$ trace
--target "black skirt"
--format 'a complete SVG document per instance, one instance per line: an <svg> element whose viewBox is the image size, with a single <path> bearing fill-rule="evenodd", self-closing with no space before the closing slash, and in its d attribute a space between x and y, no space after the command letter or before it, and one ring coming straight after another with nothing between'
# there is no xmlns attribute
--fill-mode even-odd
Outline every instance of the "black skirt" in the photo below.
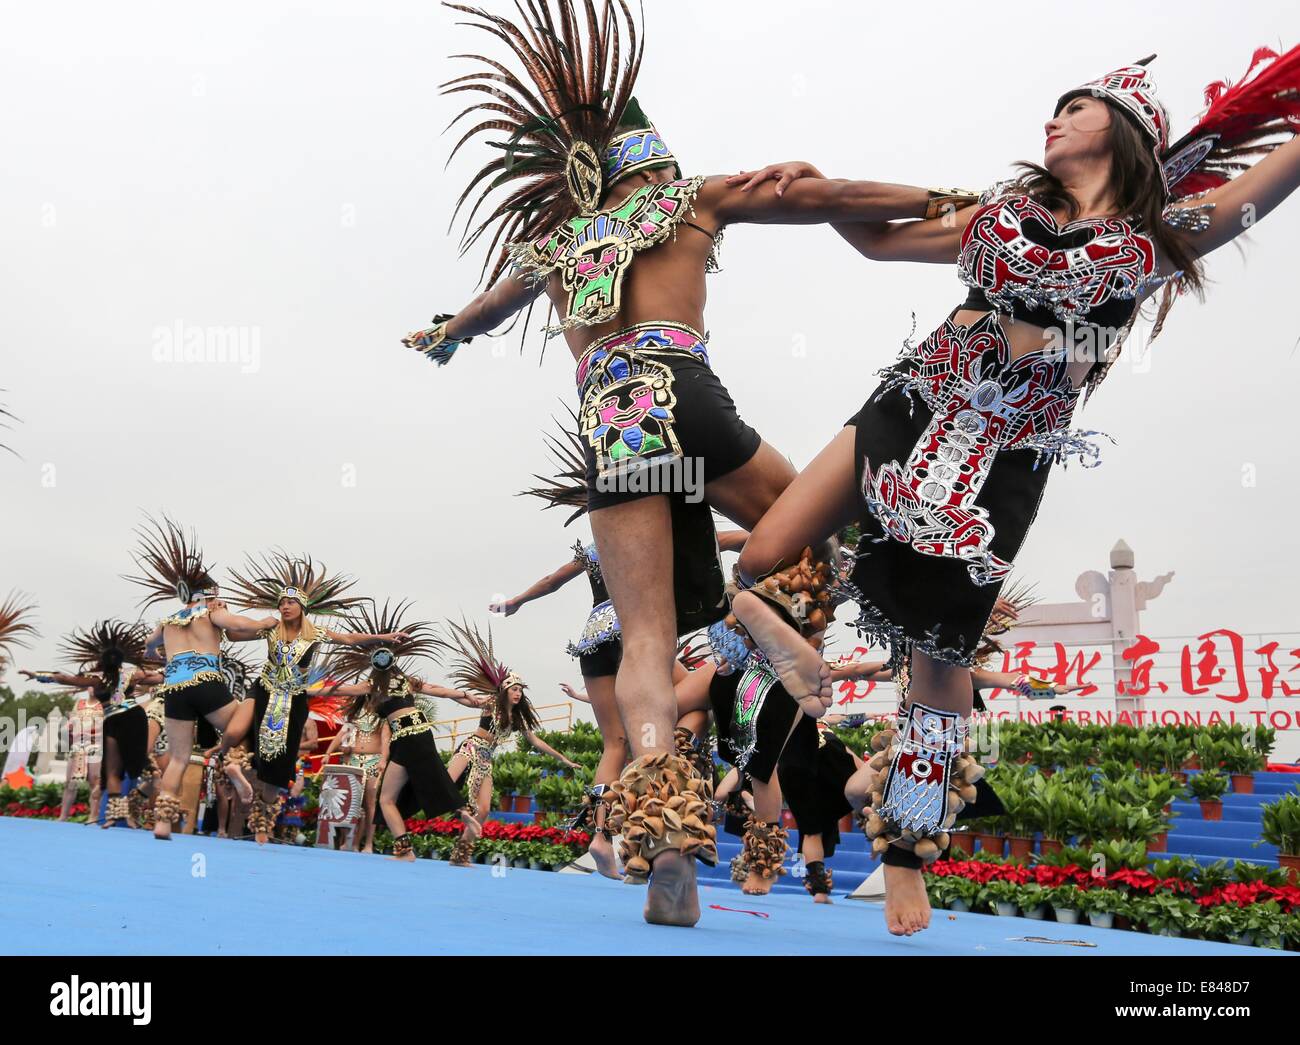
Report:
<svg viewBox="0 0 1300 1045"><path fill-rule="evenodd" d="M992 313L966 328L948 321L883 375L885 380L854 418L857 486L865 508L853 582L861 609L857 625L861 635L898 653L914 648L948 664L971 666L997 597L1035 517L1055 458L1072 452L1093 464L1097 450L1067 429L1078 394L1069 385L1066 360L1036 352L1012 361L1004 333Z"/></svg>
<svg viewBox="0 0 1300 1045"><path fill-rule="evenodd" d="M250 731L251 742L254 749L253 769L260 782L282 788L290 788L296 777L300 746L305 724L309 715L308 699L305 692L295 694L292 699L286 733L284 750L273 756L264 756L260 751L260 728L269 705L270 697L265 685L259 680L252 685L250 692L254 701L254 718Z"/></svg>
<svg viewBox="0 0 1300 1045"><path fill-rule="evenodd" d="M783 796L798 824L800 849L805 835L820 835L826 858L832 856L840 841L839 820L852 812L852 808L844 793L844 787L856 769L852 755L838 737L830 733L825 733L811 760L806 757L787 757L783 756L778 766L779 778ZM814 740L818 731L813 725Z"/></svg>
<svg viewBox="0 0 1300 1045"><path fill-rule="evenodd" d="M106 749L109 739L115 741L122 763L122 771L125 776L137 778L144 772L148 764L149 750L147 713L143 707L135 705L126 710L106 716L103 720L102 732ZM106 790L108 761L105 757L101 761L101 787Z"/></svg>
<svg viewBox="0 0 1300 1045"><path fill-rule="evenodd" d="M749 667L726 676L715 674L710 683L710 698L718 732L720 757L740 768L753 779L769 784L782 756L810 761L809 747L816 745L816 723L808 718L775 678L763 679L761 670L753 661ZM784 748L790 753L781 755Z"/></svg>
<svg viewBox="0 0 1300 1045"><path fill-rule="evenodd" d="M391 764L401 766L408 774L408 781L398 796L397 805L403 820L412 817L422 810L425 818L433 818L460 808L466 804L455 784L451 780L438 752L431 732L427 731L391 740L388 758Z"/></svg>

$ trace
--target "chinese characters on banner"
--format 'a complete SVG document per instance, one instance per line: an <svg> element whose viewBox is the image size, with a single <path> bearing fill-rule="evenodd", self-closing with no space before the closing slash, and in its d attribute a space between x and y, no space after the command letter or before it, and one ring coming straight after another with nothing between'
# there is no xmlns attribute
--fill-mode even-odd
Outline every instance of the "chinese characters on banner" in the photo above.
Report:
<svg viewBox="0 0 1300 1045"><path fill-rule="evenodd" d="M1115 696L1189 697L1210 698L1233 706L1251 699L1300 696L1300 648L1286 648L1295 644L1270 641L1256 647L1239 633L1226 629L1215 629L1182 644L1163 648L1158 640L1140 634L1120 655L1128 670L1114 679ZM1003 651L1001 665L995 661L983 666L987 671L1030 675L1057 684L1083 686L1069 697L1086 697L1110 686L1113 670L1110 657L1100 649L1068 651L1063 643L1020 642ZM837 684L837 703L843 706L870 699L878 684L873 680L844 680ZM869 649L858 646L849 659L856 661L866 659ZM1004 688L984 692L986 702L1008 693ZM1164 663L1157 664L1157 655L1165 653ZM1175 664L1168 661L1175 650L1178 654Z"/></svg>

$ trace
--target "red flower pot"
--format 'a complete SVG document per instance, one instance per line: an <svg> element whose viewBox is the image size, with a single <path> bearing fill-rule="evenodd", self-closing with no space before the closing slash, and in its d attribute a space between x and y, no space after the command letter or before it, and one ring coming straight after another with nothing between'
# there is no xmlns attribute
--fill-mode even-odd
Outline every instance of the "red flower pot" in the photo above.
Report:
<svg viewBox="0 0 1300 1045"><path fill-rule="evenodd" d="M1201 769L1198 756L1193 755L1184 763L1182 768L1185 770L1197 770Z"/></svg>
<svg viewBox="0 0 1300 1045"><path fill-rule="evenodd" d="M797 830L797 824L792 812L788 810L783 810L781 816L781 825L788 830Z"/></svg>
<svg viewBox="0 0 1300 1045"><path fill-rule="evenodd" d="M1288 871L1291 886L1300 886L1300 855L1279 854L1279 865Z"/></svg>
<svg viewBox="0 0 1300 1045"><path fill-rule="evenodd" d="M983 834L978 834L974 837L978 842L981 850L1001 857L1004 853L1004 845L1005 841L1003 837L999 835Z"/></svg>
<svg viewBox="0 0 1300 1045"><path fill-rule="evenodd" d="M1150 853L1163 853L1167 852L1168 835L1167 832L1156 836L1147 844L1147 851Z"/></svg>
<svg viewBox="0 0 1300 1045"><path fill-rule="evenodd" d="M972 856L974 852L974 837L968 833L952 833L951 838L951 859L957 859Z"/></svg>
<svg viewBox="0 0 1300 1045"><path fill-rule="evenodd" d="M1010 836L1008 838L1010 854L1011 858L1017 860L1027 860L1033 852L1034 840L1029 838Z"/></svg>
<svg viewBox="0 0 1300 1045"><path fill-rule="evenodd" d="M513 801L513 812L519 814L530 812L532 800L531 796L523 795L515 795Z"/></svg>
<svg viewBox="0 0 1300 1045"><path fill-rule="evenodd" d="M1203 820L1208 821L1222 821L1223 805L1222 800L1201 800L1199 803Z"/></svg>
<svg viewBox="0 0 1300 1045"><path fill-rule="evenodd" d="M1231 784L1233 792L1239 794L1254 794L1254 781L1253 774L1231 774Z"/></svg>
<svg viewBox="0 0 1300 1045"><path fill-rule="evenodd" d="M1061 852L1063 848L1063 843L1058 840L1043 838L1040 843L1040 852L1045 855L1057 853Z"/></svg>
<svg viewBox="0 0 1300 1045"><path fill-rule="evenodd" d="M838 827L841 834L851 834L854 830L854 820L852 815L846 815L840 819Z"/></svg>

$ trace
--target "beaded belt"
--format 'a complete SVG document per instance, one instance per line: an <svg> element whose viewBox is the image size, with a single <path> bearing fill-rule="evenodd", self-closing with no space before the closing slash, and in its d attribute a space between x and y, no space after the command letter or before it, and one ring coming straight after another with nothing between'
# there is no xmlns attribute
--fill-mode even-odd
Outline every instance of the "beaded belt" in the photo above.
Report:
<svg viewBox="0 0 1300 1045"><path fill-rule="evenodd" d="M395 740L431 731L434 726L419 709L409 709L395 713L389 720L392 730L391 739ZM409 724L402 725L403 720L409 720Z"/></svg>

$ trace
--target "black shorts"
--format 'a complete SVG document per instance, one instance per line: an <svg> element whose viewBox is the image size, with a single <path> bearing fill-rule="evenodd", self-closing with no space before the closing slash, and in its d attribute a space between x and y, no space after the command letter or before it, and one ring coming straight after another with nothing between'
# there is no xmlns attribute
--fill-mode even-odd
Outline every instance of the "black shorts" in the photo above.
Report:
<svg viewBox="0 0 1300 1045"><path fill-rule="evenodd" d="M841 818L852 813L852 808L844 793L845 786L856 770L852 755L835 734L819 735L814 722L813 737L820 742L809 760L803 746L788 749L777 767L783 796L798 824L800 849L804 835L821 835L825 857L833 856L840 839L838 826Z"/></svg>
<svg viewBox="0 0 1300 1045"><path fill-rule="evenodd" d="M702 503L703 485L742 467L759 450L760 435L741 419L729 394L709 365L703 337L687 326L671 323L640 324L593 343L579 363L577 377L581 406L579 418L585 449L589 511L661 493L673 494L673 499Z"/></svg>
<svg viewBox="0 0 1300 1045"><path fill-rule="evenodd" d="M101 760L101 787L107 788L108 759L107 755L108 741L113 740L121 760L123 776L138 778L148 766L150 750L148 739L148 718L145 709L137 704L126 710L107 715L103 718L102 733L105 743L105 756Z"/></svg>
<svg viewBox="0 0 1300 1045"><path fill-rule="evenodd" d="M165 718L180 720L194 721L207 716L231 703L233 700L225 681L205 680L194 684L163 692Z"/></svg>
<svg viewBox="0 0 1300 1045"><path fill-rule="evenodd" d="M736 708L742 681L748 687L753 681L748 669L735 671L729 676L715 675L711 681L709 694L718 733L718 753L722 759L734 765L743 759L746 776L770 784L784 749L789 751L787 757L810 762L809 743L816 745L816 723L804 714L779 681L773 680L770 686L759 687L743 713L748 722L741 722Z"/></svg>
<svg viewBox="0 0 1300 1045"><path fill-rule="evenodd" d="M602 644L588 653L580 655L578 659L581 675L586 679L605 677L616 675L621 661L622 642L616 638Z"/></svg>

